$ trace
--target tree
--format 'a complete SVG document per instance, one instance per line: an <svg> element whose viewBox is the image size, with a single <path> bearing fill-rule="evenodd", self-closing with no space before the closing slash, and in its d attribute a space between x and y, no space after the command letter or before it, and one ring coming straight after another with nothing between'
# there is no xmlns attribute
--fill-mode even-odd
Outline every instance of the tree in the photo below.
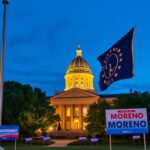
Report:
<svg viewBox="0 0 150 150"><path fill-rule="evenodd" d="M123 109L128 108L142 108L144 107L148 109L149 111L150 109L150 94L147 92L141 93L139 92L135 92L131 94L122 94L118 96L116 100L113 101L113 104L114 108L125 108Z"/></svg>
<svg viewBox="0 0 150 150"><path fill-rule="evenodd" d="M150 96L149 92L145 92L141 93L139 92L135 92L131 94L123 94L119 95L117 99L113 101L113 106L115 109L118 108L124 108L122 109L131 108L146 108L147 110L147 117L150 118ZM149 125L150 127L150 123L149 121Z"/></svg>
<svg viewBox="0 0 150 150"><path fill-rule="evenodd" d="M41 128L44 130L50 125L54 124L58 119L59 121L59 116L55 114L55 109L51 106L50 105L46 98L46 96L44 92L43 92L38 88L34 88L34 89L29 85L28 84L24 85L21 84L16 82L8 82L4 83L4 96L3 115L3 124L8 124L10 125L19 124L21 133L25 133L31 135L33 134L36 129Z"/></svg>
<svg viewBox="0 0 150 150"><path fill-rule="evenodd" d="M108 103L103 99L103 100L98 101L98 103L94 103L89 106L89 108L87 116L85 119L85 121L87 124L86 128L89 133L93 135L95 135L99 134L103 135L105 131L105 110L110 108L110 104Z"/></svg>
<svg viewBox="0 0 150 150"><path fill-rule="evenodd" d="M90 105L87 116L85 119L85 122L87 122L87 124L86 128L89 133L94 135L99 134L104 134L105 132L105 119L106 121L105 110L108 109L117 109L138 108L147 108L147 114L149 119L150 117L150 96L149 92L145 92L141 93L139 92L135 92L131 94L122 94L118 95L118 97L113 101L112 105L111 105L104 100L100 100L98 103L93 103L95 104ZM150 127L150 123L149 121L149 125Z"/></svg>
<svg viewBox="0 0 150 150"><path fill-rule="evenodd" d="M22 106L24 99L23 93L22 86L21 84L16 82L17 83L13 82L8 82L4 83L4 92L3 109L3 115L2 120L3 124L17 124L18 120L19 119L15 116L19 116L20 111L22 111Z"/></svg>

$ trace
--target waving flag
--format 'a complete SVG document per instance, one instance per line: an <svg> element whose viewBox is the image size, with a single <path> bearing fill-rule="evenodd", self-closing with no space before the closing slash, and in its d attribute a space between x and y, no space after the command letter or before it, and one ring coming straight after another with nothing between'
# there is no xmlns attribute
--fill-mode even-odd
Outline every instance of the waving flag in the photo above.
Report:
<svg viewBox="0 0 150 150"><path fill-rule="evenodd" d="M125 79L133 77L133 40L134 28L133 28L123 37L115 44L103 54L98 57L98 59L102 66L102 69L100 75L100 79L99 84L100 88L102 91L107 89L112 83L118 80Z"/></svg>

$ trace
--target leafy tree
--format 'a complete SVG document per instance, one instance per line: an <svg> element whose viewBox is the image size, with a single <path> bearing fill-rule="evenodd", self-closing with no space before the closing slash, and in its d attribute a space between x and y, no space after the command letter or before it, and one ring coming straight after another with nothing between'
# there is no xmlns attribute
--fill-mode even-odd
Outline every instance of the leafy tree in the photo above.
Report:
<svg viewBox="0 0 150 150"><path fill-rule="evenodd" d="M10 125L19 124L21 133L25 133L31 135L33 134L36 129L41 128L44 130L50 125L54 124L58 119L59 121L59 116L55 115L55 109L51 106L50 105L46 98L46 96L44 92L43 92L38 88L34 88L34 89L29 85L23 85L19 83L15 82L7 82L5 83L4 84L4 95L3 114L3 124L8 124Z"/></svg>
<svg viewBox="0 0 150 150"><path fill-rule="evenodd" d="M23 95L22 86L20 83L10 82L6 82L8 83L4 83L4 92L3 109L3 124L17 124L18 120L19 119L15 116L19 116L20 111L22 111L22 106L24 99Z"/></svg>
<svg viewBox="0 0 150 150"><path fill-rule="evenodd" d="M114 108L125 108L123 109L128 108L142 108L144 107L148 109L149 111L150 107L150 94L147 92L142 93L138 92L135 92L131 94L122 94L118 96L116 100L113 101L113 104Z"/></svg>
<svg viewBox="0 0 150 150"><path fill-rule="evenodd" d="M147 108L147 117L150 118L150 96L149 92L145 92L141 93L139 92L135 92L131 94L123 94L119 95L117 99L113 101L113 107L116 108L124 108L122 109L131 108ZM149 128L150 126L150 121L149 123Z"/></svg>
<svg viewBox="0 0 150 150"><path fill-rule="evenodd" d="M87 124L86 128L89 133L94 135L98 134L102 134L105 133L105 119L106 121L105 114L105 110L108 109L117 109L124 108L122 109L131 108L147 108L147 114L149 119L150 117L150 96L149 92L139 93L141 92L135 92L131 94L122 94L118 95L118 97L113 101L112 105L111 105L104 100L101 100L97 103L93 103L95 104L90 105L87 117L86 116L85 122L87 122ZM150 123L149 121L149 125L150 127Z"/></svg>
<svg viewBox="0 0 150 150"><path fill-rule="evenodd" d="M110 108L110 104L108 103L103 99L103 100L98 101L98 103L94 103L89 106L89 108L87 116L85 119L85 121L87 124L86 128L89 133L93 135L95 135L99 134L103 135L105 131L105 110Z"/></svg>

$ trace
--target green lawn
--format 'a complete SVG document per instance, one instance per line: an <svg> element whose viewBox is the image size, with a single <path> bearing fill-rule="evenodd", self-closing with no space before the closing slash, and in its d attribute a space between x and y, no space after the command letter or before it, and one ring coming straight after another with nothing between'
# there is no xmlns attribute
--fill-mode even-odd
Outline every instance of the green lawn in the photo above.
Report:
<svg viewBox="0 0 150 150"><path fill-rule="evenodd" d="M53 148L42 146L43 147L39 146L26 146L22 147L20 146L16 148L18 149L16 150L109 150L109 147L105 146L107 147L102 146L104 147L98 146L100 147L94 146L87 146L89 147L85 146L74 146L62 148ZM116 146L112 147L112 150L144 150L144 147L138 146ZM15 148L11 146L12 147L5 147L5 150L12 150ZM150 147L148 147L147 150L150 150Z"/></svg>

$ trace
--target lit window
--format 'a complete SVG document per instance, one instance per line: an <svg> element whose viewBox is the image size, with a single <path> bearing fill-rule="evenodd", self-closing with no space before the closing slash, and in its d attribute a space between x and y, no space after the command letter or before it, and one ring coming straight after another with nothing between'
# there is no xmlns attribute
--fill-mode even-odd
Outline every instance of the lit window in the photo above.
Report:
<svg viewBox="0 0 150 150"><path fill-rule="evenodd" d="M81 86L83 86L84 85L82 81L81 82Z"/></svg>
<svg viewBox="0 0 150 150"><path fill-rule="evenodd" d="M75 130L79 130L79 121L80 120L76 119L74 121L74 128Z"/></svg>
<svg viewBox="0 0 150 150"><path fill-rule="evenodd" d="M69 130L70 128L70 121L67 120L66 123L66 129Z"/></svg>
<svg viewBox="0 0 150 150"><path fill-rule="evenodd" d="M69 117L70 117L70 113L71 113L70 107L66 107L66 116Z"/></svg>
<svg viewBox="0 0 150 150"><path fill-rule="evenodd" d="M74 116L79 116L79 107L75 107L74 110Z"/></svg>
<svg viewBox="0 0 150 150"><path fill-rule="evenodd" d="M83 107L83 116L86 116L87 114L87 107Z"/></svg>
<svg viewBox="0 0 150 150"><path fill-rule="evenodd" d="M83 122L83 130L86 130L87 123Z"/></svg>
<svg viewBox="0 0 150 150"><path fill-rule="evenodd" d="M78 86L78 82L75 82L75 86Z"/></svg>

